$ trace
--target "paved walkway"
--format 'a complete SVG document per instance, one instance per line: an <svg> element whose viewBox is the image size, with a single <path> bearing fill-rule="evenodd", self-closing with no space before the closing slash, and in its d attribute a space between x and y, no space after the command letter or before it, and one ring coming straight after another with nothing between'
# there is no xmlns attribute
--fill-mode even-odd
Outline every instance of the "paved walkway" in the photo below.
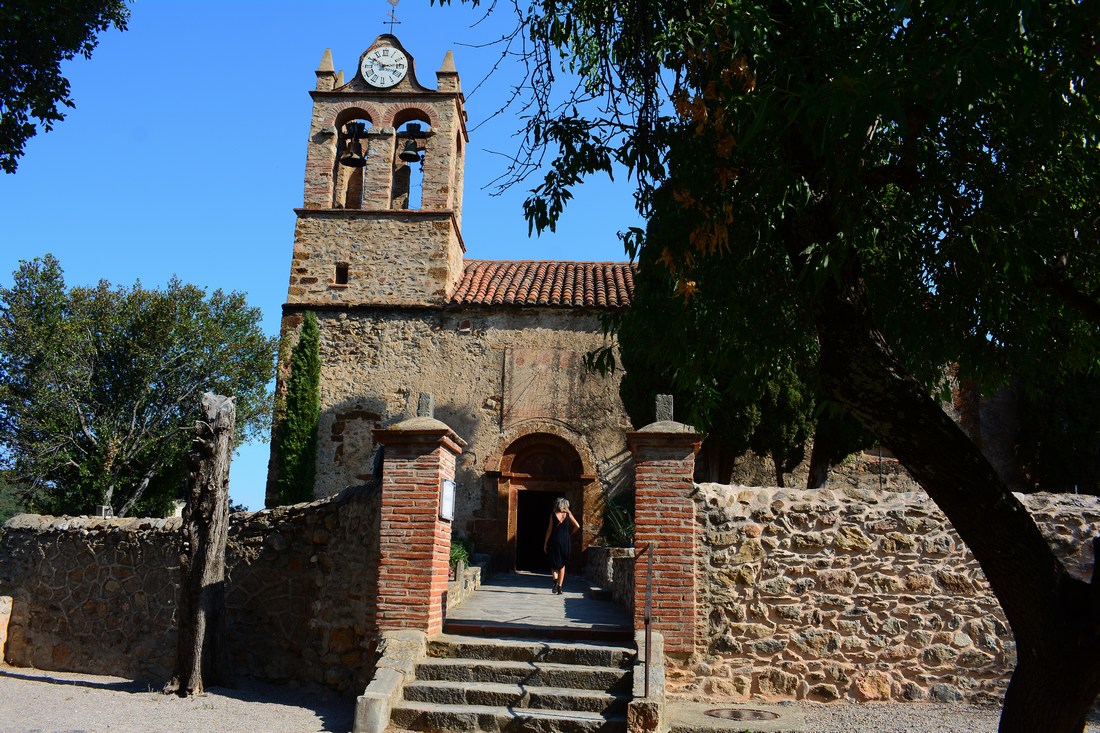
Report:
<svg viewBox="0 0 1100 733"><path fill-rule="evenodd" d="M609 600L600 600L587 596L589 586L583 577L567 578L563 594L555 595L551 591L553 581L548 574L522 573L496 573L459 606L447 613L446 630L452 633L477 633L528 636L543 634L562 637L587 635L591 631L595 636L632 640L632 623L626 612Z"/></svg>

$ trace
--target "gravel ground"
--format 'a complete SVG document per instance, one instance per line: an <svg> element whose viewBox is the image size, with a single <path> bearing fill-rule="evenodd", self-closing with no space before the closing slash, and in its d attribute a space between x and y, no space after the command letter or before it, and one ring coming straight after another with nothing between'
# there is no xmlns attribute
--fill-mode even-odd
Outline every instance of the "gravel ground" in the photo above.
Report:
<svg viewBox="0 0 1100 733"><path fill-rule="evenodd" d="M237 689L215 689L202 696L184 699L166 695L147 685L113 677L44 671L4 666L0 668L0 733L350 733L353 721L353 701L331 695L243 680ZM803 719L799 727L807 733L995 733L999 716L997 708L956 704L844 704L794 703L789 706ZM730 722L720 727L732 731L743 731L752 724ZM1087 727L1088 733L1100 733L1100 716Z"/></svg>
<svg viewBox="0 0 1100 733"><path fill-rule="evenodd" d="M0 733L347 733L352 728L354 702L326 693L312 694L302 690L243 680L237 689L215 689L201 696L186 698L161 694L155 687L113 677L44 671L4 666L0 668Z"/></svg>
<svg viewBox="0 0 1100 733"><path fill-rule="evenodd" d="M955 704L911 703L906 704L876 703L853 704L839 703L826 704L814 703L799 703L805 722L805 731L816 733L996 733L1001 710L997 707ZM1087 733L1100 733L1100 718L1086 726Z"/></svg>

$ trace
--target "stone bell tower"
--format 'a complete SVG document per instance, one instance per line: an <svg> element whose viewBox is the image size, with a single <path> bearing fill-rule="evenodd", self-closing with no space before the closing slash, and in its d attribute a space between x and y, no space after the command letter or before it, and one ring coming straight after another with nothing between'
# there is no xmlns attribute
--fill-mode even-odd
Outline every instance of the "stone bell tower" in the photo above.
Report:
<svg viewBox="0 0 1100 733"><path fill-rule="evenodd" d="M424 88L417 78L414 60L394 35L383 34L362 54L354 77L345 84L342 73L334 71L330 52L326 50L318 70L307 153L303 208L298 209L287 306L427 305L444 303L462 275L464 246L461 238L462 182L466 136L464 99L450 50L436 74L437 89Z"/></svg>
<svg viewBox="0 0 1100 733"><path fill-rule="evenodd" d="M341 319L386 309L445 305L462 276L464 247L461 232L464 154L467 139L464 99L452 55L448 50L436 75L437 89L425 88L417 78L415 61L393 34L379 36L363 54L350 82L334 69L330 52L326 49L318 69L307 150L303 207L298 208L287 301L284 306L276 390L277 402L286 392L290 356L306 311L314 311L320 320L323 341L337 342L335 349L360 353L354 336L329 331ZM323 362L321 383L329 385L328 399L342 402L361 400L359 380L349 382L342 366ZM267 506L278 505L278 460L282 416L276 407L266 499ZM374 409L340 414L367 432L379 416Z"/></svg>

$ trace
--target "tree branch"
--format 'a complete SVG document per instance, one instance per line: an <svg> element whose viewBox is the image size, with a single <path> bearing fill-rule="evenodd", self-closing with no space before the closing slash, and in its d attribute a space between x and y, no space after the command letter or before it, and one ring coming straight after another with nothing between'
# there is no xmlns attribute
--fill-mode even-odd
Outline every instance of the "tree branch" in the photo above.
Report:
<svg viewBox="0 0 1100 733"><path fill-rule="evenodd" d="M1065 274L1064 263L1060 266L1051 267L1040 281L1043 287L1051 291L1065 304L1096 325L1100 326L1100 302L1096 298L1095 294L1086 293L1077 288L1074 280Z"/></svg>

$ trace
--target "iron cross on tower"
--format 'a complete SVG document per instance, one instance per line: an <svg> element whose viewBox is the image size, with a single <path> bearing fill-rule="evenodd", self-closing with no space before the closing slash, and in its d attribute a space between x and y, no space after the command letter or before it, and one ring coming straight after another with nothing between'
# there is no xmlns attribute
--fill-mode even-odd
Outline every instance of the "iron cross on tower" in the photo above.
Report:
<svg viewBox="0 0 1100 733"><path fill-rule="evenodd" d="M387 0L392 7L388 17L389 17L388 23L390 27L389 31L392 36L393 33L393 26L401 23L396 18L395 11L400 0Z"/></svg>

